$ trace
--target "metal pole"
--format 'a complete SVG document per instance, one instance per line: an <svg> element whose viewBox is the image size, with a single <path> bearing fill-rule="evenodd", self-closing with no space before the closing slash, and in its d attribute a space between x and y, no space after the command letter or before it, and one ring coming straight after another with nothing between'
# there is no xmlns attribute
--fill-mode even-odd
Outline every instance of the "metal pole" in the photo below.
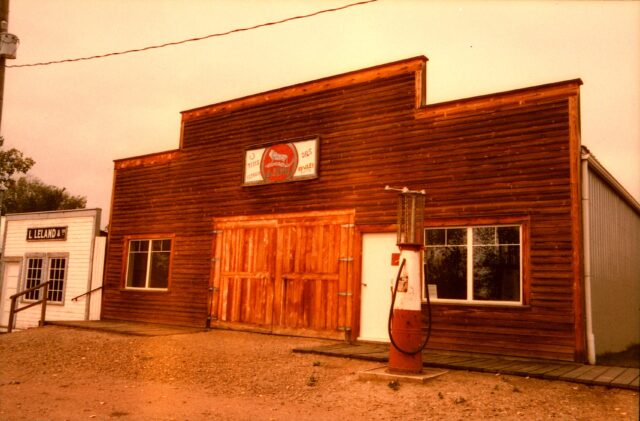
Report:
<svg viewBox="0 0 640 421"><path fill-rule="evenodd" d="M0 134L3 132L1 131L2 125L3 103L4 91L5 69L6 58L0 55ZM0 32L3 33L8 31L9 9L9 0L0 0Z"/></svg>

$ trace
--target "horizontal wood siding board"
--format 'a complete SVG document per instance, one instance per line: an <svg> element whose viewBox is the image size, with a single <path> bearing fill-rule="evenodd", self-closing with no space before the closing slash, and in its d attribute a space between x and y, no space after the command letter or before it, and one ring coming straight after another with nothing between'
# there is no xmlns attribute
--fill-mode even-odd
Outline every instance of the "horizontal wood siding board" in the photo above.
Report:
<svg viewBox="0 0 640 421"><path fill-rule="evenodd" d="M180 159L152 167L133 166L118 168L116 172L111 237L112 243L122 242L118 235L156 229L178 233L176 240L171 292L167 294L145 293L131 296L129 291L119 291L121 284L120 270L110 270L106 282L120 294L112 299L128 303L118 308L105 306L105 315L117 317L126 310L136 315L147 311L150 319L162 318L166 323L191 317L190 324L201 324L206 314L195 317L196 311L176 318L172 315L180 304L181 297L192 298L194 308L206 306L211 238L193 237L211 230L210 219L213 215L232 214L240 202L232 202L214 210L215 204L220 202L220 195L230 195L219 180L230 181L236 194L241 183L243 148L238 148L238 138L249 138L248 145L293 137L298 129L304 136L309 134L309 126L344 127L348 121L358 120L364 125L371 124L376 113L386 112L389 126L402 114L410 118L412 106L398 97L413 95L412 77L403 76L390 79L385 87L380 88L380 101L368 109L359 103L367 101L373 91L369 88L355 87L351 95L345 95L343 90L317 93L313 99L323 106L309 106L310 99L293 101L287 104L277 102L247 110L201 118L185 124L183 135L184 141ZM257 213L273 211L274 207L265 210L263 197L252 212L246 201L259 202L254 198L240 198L245 202L241 205L244 212ZM188 271L176 269L188 262L202 262ZM291 113L286 119L287 131L282 133L282 113ZM122 255L123 248L112 248L116 255ZM189 256L181 265L180 255ZM207 203L202 197L211 197L211 203ZM209 194L213 187L219 194ZM211 168L218 169L215 175L211 173ZM260 120L255 119L256 112L261 116ZM299 210L309 210L304 204ZM234 177L227 177L227 173L233 173ZM210 129L221 129L219 133ZM225 207L232 211L224 212Z"/></svg>
<svg viewBox="0 0 640 421"><path fill-rule="evenodd" d="M469 351L500 355L506 355L537 358L569 361L573 361L574 357L573 352L567 352L567 346L542 345L535 348L530 347L530 342L520 343L512 341L499 341L493 340L486 342L480 340L468 339L464 336L451 336L438 340L434 339L429 342L428 348L469 352Z"/></svg>
<svg viewBox="0 0 640 421"><path fill-rule="evenodd" d="M416 113L416 118L453 118L457 115L479 113L489 110L516 108L525 105L529 106L543 104L559 99L577 96L579 91L579 87L583 82L578 79L527 88L506 92L456 100L431 105L422 109Z"/></svg>
<svg viewBox="0 0 640 421"><path fill-rule="evenodd" d="M355 222L359 225L395 224L395 196L384 191L385 184L427 189L426 214L430 225L449 218L520 214L530 217L529 306L510 309L434 305L435 343L455 350L469 346L486 351L564 359L573 357L573 301L571 285L572 228L570 179L568 102L564 94L538 101L501 103L446 115L425 112L415 119L415 76L403 74L387 78L205 115L184 121L182 150L174 159L149 166L116 168L110 244L106 278L104 314L117 319L130 312L133 318L202 326L207 315L208 285L211 267L213 218L276 213L316 212L337 209L356 209ZM316 134L320 140L319 179L250 187L242 187L244 150L255 146ZM134 294L121 290L122 243L124 234L168 231L176 234L171 292L164 294Z"/></svg>
<svg viewBox="0 0 640 421"><path fill-rule="evenodd" d="M423 56L416 57L382 65L302 83L266 92L194 109L183 112L183 120L187 120L221 112L247 108L259 104L275 101L285 100L292 101L299 97L355 85L371 83L381 79L387 79L396 75L413 75L416 79L421 77L424 72L427 58ZM422 86L416 85L417 89L423 94ZM423 96L415 95L414 100L419 97ZM420 105L421 101L418 101L416 105Z"/></svg>
<svg viewBox="0 0 640 421"><path fill-rule="evenodd" d="M384 113L402 112L411 118L414 107L405 99L413 95L412 78L405 75L386 80L384 86L377 89L367 89L368 85L328 91L310 95L296 101L279 101L242 109L229 113L214 114L194 121L184 122L183 148L188 149L199 146L211 147L210 141L214 136L217 142L233 142L237 139L247 136L253 139L252 144L282 140L284 138L273 138L272 133L286 131L290 133L300 130L306 131L310 125L317 127L328 128L340 124L371 122ZM372 98L376 100L368 103Z"/></svg>
<svg viewBox="0 0 640 421"><path fill-rule="evenodd" d="M523 307L512 307L500 308L490 307L461 305L457 306L442 304L433 304L432 311L435 316L443 321L457 321L464 320L466 324L472 318L477 320L484 324L495 323L498 325L526 325L530 328L546 322L550 323L547 329L554 330L565 330L567 326L571 324L573 320L570 313L556 312L552 314L538 309L531 306ZM424 311L426 304L423 304Z"/></svg>
<svg viewBox="0 0 640 421"><path fill-rule="evenodd" d="M463 337L467 340L473 340L480 343L485 342L490 342L496 339L507 342L512 342L520 344L525 344L530 342L530 334L527 334L528 331L535 335L537 340L537 344L546 346L571 347L572 343L572 338L568 338L562 331L536 331L535 328L515 328L488 326L487 323L474 325L463 325L442 323L432 329L432 337L437 341L445 337Z"/></svg>

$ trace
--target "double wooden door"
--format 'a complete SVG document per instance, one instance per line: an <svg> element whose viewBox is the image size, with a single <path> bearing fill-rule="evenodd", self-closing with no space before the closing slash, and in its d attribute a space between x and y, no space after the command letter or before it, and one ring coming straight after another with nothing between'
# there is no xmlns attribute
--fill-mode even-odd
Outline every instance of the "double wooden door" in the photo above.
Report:
<svg viewBox="0 0 640 421"><path fill-rule="evenodd" d="M248 328L280 333L342 338L351 329L353 306L353 212L317 212L317 213L225 218L215 219L215 255L213 259L211 314L213 323L240 328Z"/></svg>

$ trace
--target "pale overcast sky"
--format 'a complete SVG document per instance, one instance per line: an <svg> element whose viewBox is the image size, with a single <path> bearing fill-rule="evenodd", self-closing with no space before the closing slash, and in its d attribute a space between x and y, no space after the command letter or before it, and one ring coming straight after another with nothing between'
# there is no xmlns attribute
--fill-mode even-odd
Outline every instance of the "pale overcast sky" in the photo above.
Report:
<svg viewBox="0 0 640 421"><path fill-rule="evenodd" d="M178 46L90 61L6 70L2 131L7 147L16 147L37 161L30 174L88 198L88 207L103 207L103 224L108 223L114 159L178 148L180 111L419 55L427 55L427 100L428 104L572 79L581 77L582 141L634 197L640 197L640 2L586 1L445 2L409 0L381 0L372 3L297 21ZM102 54L217 33L349 4L355 0L296 1L291 0L11 0L9 31L21 38L17 59L6 64L21 64Z"/></svg>

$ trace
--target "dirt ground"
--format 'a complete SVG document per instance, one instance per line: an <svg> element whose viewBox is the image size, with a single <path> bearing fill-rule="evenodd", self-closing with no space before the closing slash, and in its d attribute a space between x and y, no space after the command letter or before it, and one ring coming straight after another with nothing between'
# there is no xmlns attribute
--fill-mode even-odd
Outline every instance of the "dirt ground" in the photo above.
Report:
<svg viewBox="0 0 640 421"><path fill-rule="evenodd" d="M376 363L292 353L294 347L321 344L321 340L283 337L217 330L206 332L156 337L138 337L49 326L0 336L0 420L350 420L478 420L489 419L512 420L638 420L638 392L499 375L451 371L424 384L401 383L394 388L386 381L366 381L359 378L358 371L380 366Z"/></svg>

